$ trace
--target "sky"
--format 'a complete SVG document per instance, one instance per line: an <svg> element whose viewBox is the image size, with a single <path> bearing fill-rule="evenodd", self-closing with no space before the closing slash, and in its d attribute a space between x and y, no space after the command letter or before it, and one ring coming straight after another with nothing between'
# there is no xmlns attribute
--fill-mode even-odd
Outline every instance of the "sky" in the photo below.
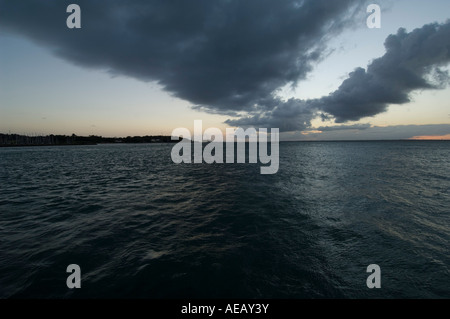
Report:
<svg viewBox="0 0 450 319"><path fill-rule="evenodd" d="M118 0L22 1L0 0L0 133L101 135L113 137L143 135L168 135L179 126L193 130L194 120L203 120L203 128L216 127L224 131L228 127L280 128L282 140L450 139L450 2L446 0L383 0L378 2L355 0L201 0L183 1L142 0L122 1ZM382 8L380 29L368 29L367 24L367 5L377 3ZM81 9L81 28L69 29L66 24L68 4L77 3Z"/></svg>

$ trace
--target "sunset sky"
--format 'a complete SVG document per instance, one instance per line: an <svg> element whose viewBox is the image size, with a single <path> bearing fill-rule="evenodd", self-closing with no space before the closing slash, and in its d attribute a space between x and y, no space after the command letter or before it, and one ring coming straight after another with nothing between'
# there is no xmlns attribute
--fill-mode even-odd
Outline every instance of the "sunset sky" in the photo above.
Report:
<svg viewBox="0 0 450 319"><path fill-rule="evenodd" d="M228 127L280 128L282 140L384 139L450 139L450 94L448 73L450 61L450 2L446 0L411 0L367 2L346 0L336 1L207 0L185 1L20 1L0 0L0 133L100 135L104 136L169 135L177 127L193 128L194 120L203 120L203 127L218 127L224 131ZM66 7L75 2L81 7L82 29L68 29L66 25ZM382 9L381 29L368 29L366 6L371 3L378 3Z"/></svg>

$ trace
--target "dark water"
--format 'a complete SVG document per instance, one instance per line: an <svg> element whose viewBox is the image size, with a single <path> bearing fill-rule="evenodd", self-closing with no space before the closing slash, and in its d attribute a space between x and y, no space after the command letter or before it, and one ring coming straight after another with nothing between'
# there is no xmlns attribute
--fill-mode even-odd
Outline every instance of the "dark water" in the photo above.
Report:
<svg viewBox="0 0 450 319"><path fill-rule="evenodd" d="M275 175L259 175L260 165L231 164L225 165L174 165L170 158L171 145L115 145L18 148L0 148L0 297L36 298L173 298L177 297L208 298L450 298L450 250L450 142L341 142L335 143L282 143L280 147L280 172ZM69 290L66 285L66 266L77 263L81 268L81 289ZM382 289L368 289L366 267L377 263L381 268Z"/></svg>

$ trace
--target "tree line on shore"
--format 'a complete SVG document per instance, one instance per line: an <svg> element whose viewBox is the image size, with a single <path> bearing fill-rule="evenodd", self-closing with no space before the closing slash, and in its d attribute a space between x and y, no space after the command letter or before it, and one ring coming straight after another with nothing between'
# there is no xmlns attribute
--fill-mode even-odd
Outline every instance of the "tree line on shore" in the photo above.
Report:
<svg viewBox="0 0 450 319"><path fill-rule="evenodd" d="M85 136L78 136L74 134L70 135L35 135L5 134L0 134L0 146L25 146L48 145L93 145L105 143L175 143L179 141L172 141L170 136L131 136L118 138L116 137L105 137L93 135Z"/></svg>

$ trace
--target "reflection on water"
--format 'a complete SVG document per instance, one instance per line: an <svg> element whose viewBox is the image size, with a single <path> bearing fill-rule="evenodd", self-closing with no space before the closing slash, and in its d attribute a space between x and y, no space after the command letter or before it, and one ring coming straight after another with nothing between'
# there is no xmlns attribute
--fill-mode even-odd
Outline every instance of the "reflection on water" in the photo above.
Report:
<svg viewBox="0 0 450 319"><path fill-rule="evenodd" d="M0 297L62 297L173 298L177 297L316 298L435 298L450 297L449 279L450 175L450 142L341 142L335 143L281 143L280 148L280 169L277 175L260 175L260 164L174 165L170 158L171 145L115 145L19 148L0 149ZM376 263L382 268L382 290L369 290L366 286L366 266ZM82 273L82 289L70 290L65 286L67 264L80 264Z"/></svg>

